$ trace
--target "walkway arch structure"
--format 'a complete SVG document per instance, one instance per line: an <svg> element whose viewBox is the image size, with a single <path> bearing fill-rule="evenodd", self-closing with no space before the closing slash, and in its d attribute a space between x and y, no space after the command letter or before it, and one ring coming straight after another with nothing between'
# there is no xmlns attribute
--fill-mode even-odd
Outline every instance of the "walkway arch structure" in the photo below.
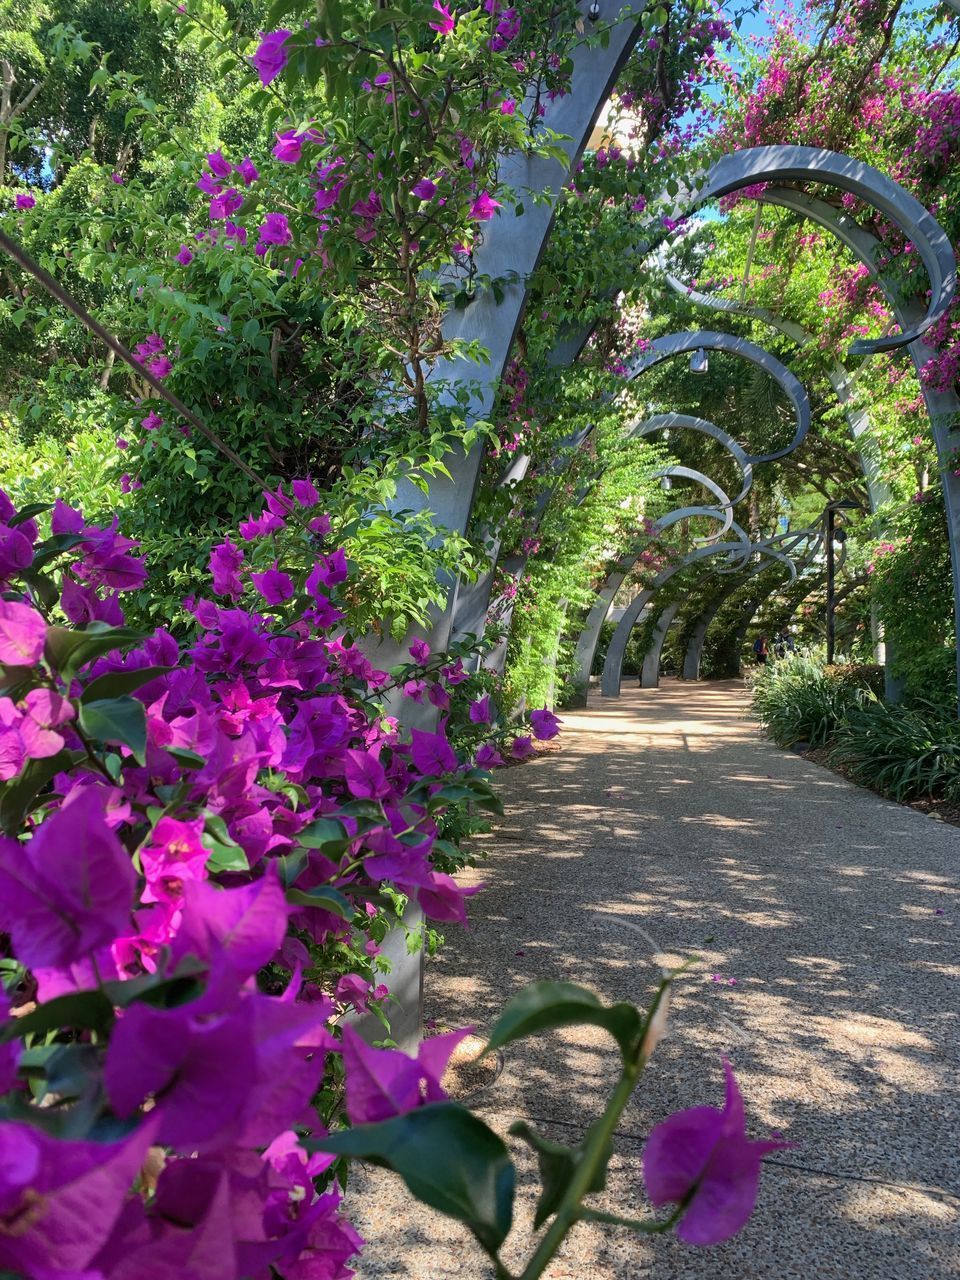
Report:
<svg viewBox="0 0 960 1280"><path fill-rule="evenodd" d="M654 340L646 351L635 358L628 367L628 377L632 379L658 364L679 355L693 354L701 350L723 352L744 358L771 376L783 390L794 410L795 426L793 438L789 445L765 454L750 454L725 433L721 433L733 443L742 463L744 485L737 500L745 495L752 480L752 465L781 458L797 447L806 436L811 420L810 402L805 389L792 372L774 356L756 344L731 334L708 330L695 330L665 336ZM640 553L635 551L623 556L598 590L596 602L589 612L578 639L574 659L574 683L583 695L587 690L601 629L616 593L628 575ZM736 530L741 540L736 548L742 558L749 557L751 544L742 530ZM658 521L653 536L663 531ZM669 415L658 415L662 426ZM616 683L619 690L619 674Z"/></svg>

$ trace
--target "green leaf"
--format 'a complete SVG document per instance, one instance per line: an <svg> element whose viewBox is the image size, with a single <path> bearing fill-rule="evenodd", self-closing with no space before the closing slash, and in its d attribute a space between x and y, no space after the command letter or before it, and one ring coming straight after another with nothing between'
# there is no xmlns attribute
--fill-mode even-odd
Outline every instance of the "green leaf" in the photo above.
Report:
<svg viewBox="0 0 960 1280"><path fill-rule="evenodd" d="M109 699L133 692L152 680L168 673L175 668L168 666L152 666L133 670L110 672L96 678L85 688L79 699L84 704L105 699Z"/></svg>
<svg viewBox="0 0 960 1280"><path fill-rule="evenodd" d="M16 527L36 516L52 509L54 504L50 503L36 502L25 506L6 522L9 528Z"/></svg>
<svg viewBox="0 0 960 1280"><path fill-rule="evenodd" d="M568 982L539 982L527 987L507 1005L493 1029L485 1051L498 1049L520 1038L543 1031L569 1025L597 1025L608 1031L617 1041L625 1058L629 1057L638 1045L644 1023L643 1015L633 1005L622 1003L606 1006L588 989Z"/></svg>
<svg viewBox="0 0 960 1280"><path fill-rule="evenodd" d="M97 1046L86 1044L65 1044L57 1047L45 1063L46 1094L55 1094L58 1100L79 1098L85 1094L94 1092L97 1087L101 1072L100 1051Z"/></svg>
<svg viewBox="0 0 960 1280"><path fill-rule="evenodd" d="M80 667L98 657L115 650L127 648L148 638L146 634L124 627L113 627L101 622L92 622L82 631L59 627L50 627L47 632L44 656L49 665L68 682Z"/></svg>
<svg viewBox="0 0 960 1280"><path fill-rule="evenodd" d="M583 1154L581 1148L571 1148L543 1137L532 1131L525 1121L519 1121L510 1126L509 1133L527 1142L537 1155L542 1189L535 1213L534 1226L537 1230L557 1209ZM597 1171L593 1180L587 1189L587 1194L602 1191L606 1184L606 1161ZM607 1160L612 1152L611 1144L608 1148Z"/></svg>
<svg viewBox="0 0 960 1280"><path fill-rule="evenodd" d="M315 848L320 849L331 843L348 841L347 832L342 823L335 819L325 818L319 818L307 825L297 836L298 843L307 848Z"/></svg>
<svg viewBox="0 0 960 1280"><path fill-rule="evenodd" d="M425 1204L466 1224L487 1252L494 1256L511 1228L516 1172L503 1141L482 1121L457 1103L444 1102L431 1104L379 1124L361 1126L315 1140L304 1141L307 1150L320 1150L370 1161L399 1173L413 1195Z"/></svg>
<svg viewBox="0 0 960 1280"><path fill-rule="evenodd" d="M85 758L85 752L64 750L51 757L29 761L18 776L0 787L0 825L6 833L13 834L18 830L26 814L32 810L34 800L58 772L68 770L80 760Z"/></svg>
<svg viewBox="0 0 960 1280"><path fill-rule="evenodd" d="M320 886L307 890L294 888L288 889L286 896L290 904L314 907L330 911L346 920L351 920L355 913L354 907L343 894L329 886Z"/></svg>
<svg viewBox="0 0 960 1280"><path fill-rule="evenodd" d="M102 992L97 990L72 993L57 997L40 1005L30 1013L7 1022L0 1029L0 1043L4 1043L29 1034L42 1034L67 1028L78 1030L92 1030L103 1033L110 1027L114 1016L113 1004Z"/></svg>
<svg viewBox="0 0 960 1280"><path fill-rule="evenodd" d="M145 764L146 734L145 706L129 695L86 703L81 703L79 710L79 724L83 731L98 742L119 742L129 747L140 764Z"/></svg>

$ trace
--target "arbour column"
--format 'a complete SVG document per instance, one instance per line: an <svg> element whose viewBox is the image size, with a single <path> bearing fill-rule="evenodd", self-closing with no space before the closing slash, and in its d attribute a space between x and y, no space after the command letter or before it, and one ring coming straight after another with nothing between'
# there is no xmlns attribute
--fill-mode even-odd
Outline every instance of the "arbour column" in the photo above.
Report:
<svg viewBox="0 0 960 1280"><path fill-rule="evenodd" d="M471 394L466 415L467 425L490 416L501 376L505 369L528 292L528 283L548 239L561 187L581 154L601 110L641 30L639 18L644 5L622 5L619 0L595 0L596 21L610 25L605 46L581 44L572 53L571 91L547 105L542 125L567 138L558 142L569 162L515 152L502 158L499 181L519 194L525 209L519 217L513 209L501 209L487 225L474 257L477 274L500 281L499 303L492 288L483 290L467 307L448 312L442 325L445 341L476 342L488 352L489 362L481 366L464 357L440 360L431 371L430 381L446 383L441 399L451 405L465 388ZM409 479L401 478L394 506L397 510L430 511L441 526L457 534L467 533L478 481L483 449L479 442L468 451L456 449L444 459L451 476L430 476L427 494ZM445 607L422 634L437 650L448 646L456 598L456 583L450 583ZM408 643L383 639L369 654L381 666L403 660ZM422 719L415 705L403 708L405 720ZM530 109L535 108L531 90Z"/></svg>
<svg viewBox="0 0 960 1280"><path fill-rule="evenodd" d="M470 391L466 425L489 417L527 297L529 278L537 265L549 235L561 186L586 144L601 109L640 32L639 14L644 6L622 5L619 0L596 0L599 21L612 24L605 47L581 45L572 53L571 92L547 105L543 125L568 139L559 143L569 159L566 166L556 160L515 153L504 157L500 169L500 182L518 192L525 209L519 217L513 209L500 210L487 226L473 259L479 275L501 280L499 303L492 288L484 290L465 308L448 312L442 327L446 341L476 342L487 351L490 363L480 366L465 358L440 360L431 372L431 381L446 383L441 399L453 405L460 390ZM476 444L470 450L456 449L444 459L450 477L430 476L426 494L409 478L401 478L393 505L395 510L430 511L438 525L463 536L468 529L478 483L484 446ZM395 964L388 985L404 1001L391 1011L392 1034L402 1048L412 1048L422 1035L422 954L408 955L400 931L394 939ZM399 644L385 636L365 646L375 664L387 667L406 660L410 640L419 633L437 651L449 646L458 587L455 579L447 584L446 602L429 627L417 628ZM397 711L404 725L435 729L438 718L437 708L401 699ZM407 924L414 929L422 927L422 911L412 906ZM474 607L479 613L479 594Z"/></svg>
<svg viewBox="0 0 960 1280"><path fill-rule="evenodd" d="M679 599L667 605L657 619L648 649L643 659L640 676L640 687L645 688L657 688L659 684L659 669L664 641L670 626L682 603Z"/></svg>

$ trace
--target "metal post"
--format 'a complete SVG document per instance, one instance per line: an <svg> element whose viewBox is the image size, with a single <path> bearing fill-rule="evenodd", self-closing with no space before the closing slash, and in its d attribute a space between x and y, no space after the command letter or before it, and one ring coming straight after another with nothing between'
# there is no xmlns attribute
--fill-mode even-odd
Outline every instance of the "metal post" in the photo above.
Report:
<svg viewBox="0 0 960 1280"><path fill-rule="evenodd" d="M826 607L826 657L827 665L831 665L834 659L835 637L835 556L834 552L835 510L831 504L827 509L826 526L826 558L827 580Z"/></svg>

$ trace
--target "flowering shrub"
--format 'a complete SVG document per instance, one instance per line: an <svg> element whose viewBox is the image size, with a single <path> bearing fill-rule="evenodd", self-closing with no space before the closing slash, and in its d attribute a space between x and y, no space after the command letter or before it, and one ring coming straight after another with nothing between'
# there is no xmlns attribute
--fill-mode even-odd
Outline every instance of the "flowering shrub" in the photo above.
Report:
<svg viewBox="0 0 960 1280"><path fill-rule="evenodd" d="M2 1209L18 1223L0 1244L0 1265L51 1276L84 1269L113 1276L171 1273L207 1249L218 1257L219 1275L342 1275L360 1240L338 1214L339 1192L312 1189L333 1158L309 1156L297 1146L294 1125L321 1134L340 1117L344 1064L358 1063L346 1086L346 1114L355 1122L384 1118L363 1103L360 1081L371 1063L359 1037L335 1038L345 1015L384 1001L378 943L411 896L433 920L463 919L469 893L433 864L433 846L441 842L446 866L456 865L456 847L442 838L446 816L466 802L492 809L497 803L475 758L493 762L509 731L492 729L493 707L471 708L476 750L458 754L443 728L402 737L377 700L391 684L415 680L446 705L466 676L459 656L432 655L423 643L393 676L376 670L336 627L351 571L342 550L323 545L329 523L310 482L295 482L292 498L280 493L212 554L213 597L188 601L198 630L181 644L166 631L141 634L125 626L120 596L145 583L147 568L116 525L94 526L61 501L52 508L49 537L40 539L37 509L17 509L0 493L0 827L0 926L6 939L4 977L19 1016L3 1023L3 1142L12 1166ZM432 1101L452 1039L433 1043L423 1064L424 1100ZM553 736L557 721L544 710L531 720L535 736ZM288 559L278 562L275 541L284 535ZM139 1173L140 1195L124 1202Z"/></svg>
<svg viewBox="0 0 960 1280"><path fill-rule="evenodd" d="M324 545L328 523L312 483L268 495L267 506L211 555L213 596L188 601L198 631L182 644L162 630L148 636L125 626L120 597L145 582L147 570L132 541L58 501L41 540L36 509L19 510L0 492L0 929L5 940L0 1018L1 1267L27 1277L195 1276L343 1280L362 1241L343 1215L333 1169L337 1156L361 1156L397 1169L420 1198L464 1220L494 1259L511 1225L514 1170L502 1141L469 1112L446 1100L440 1077L463 1031L426 1041L415 1057L369 1045L344 1019L380 1001L378 943L410 895L433 920L463 919L468 891L435 865L439 845L448 865L457 848L441 837L447 815L463 801L495 807L485 772L512 731L493 730L496 710L486 692L460 710L468 752L455 750L444 727L403 737L377 700L392 683L452 714L466 673L460 656L433 655L422 641L394 673L378 672L336 627L351 570L342 550ZM624 1056L622 1077L601 1122L578 1150L553 1147L525 1128L517 1133L548 1158L539 1219L554 1218L524 1274L537 1277L573 1224L609 1156L609 1136L664 1025L667 979L646 1016L627 1004L604 1008L590 993L563 983L530 988L507 1008L489 1045L581 1020L608 1028ZM654 1204L676 1203L672 1216L645 1229L680 1228L695 1243L712 1243L740 1228L753 1206L763 1144L746 1141L739 1095L729 1072L726 1110L679 1113L652 1133L644 1168ZM533 736L552 738L560 724L546 708L529 715Z"/></svg>

